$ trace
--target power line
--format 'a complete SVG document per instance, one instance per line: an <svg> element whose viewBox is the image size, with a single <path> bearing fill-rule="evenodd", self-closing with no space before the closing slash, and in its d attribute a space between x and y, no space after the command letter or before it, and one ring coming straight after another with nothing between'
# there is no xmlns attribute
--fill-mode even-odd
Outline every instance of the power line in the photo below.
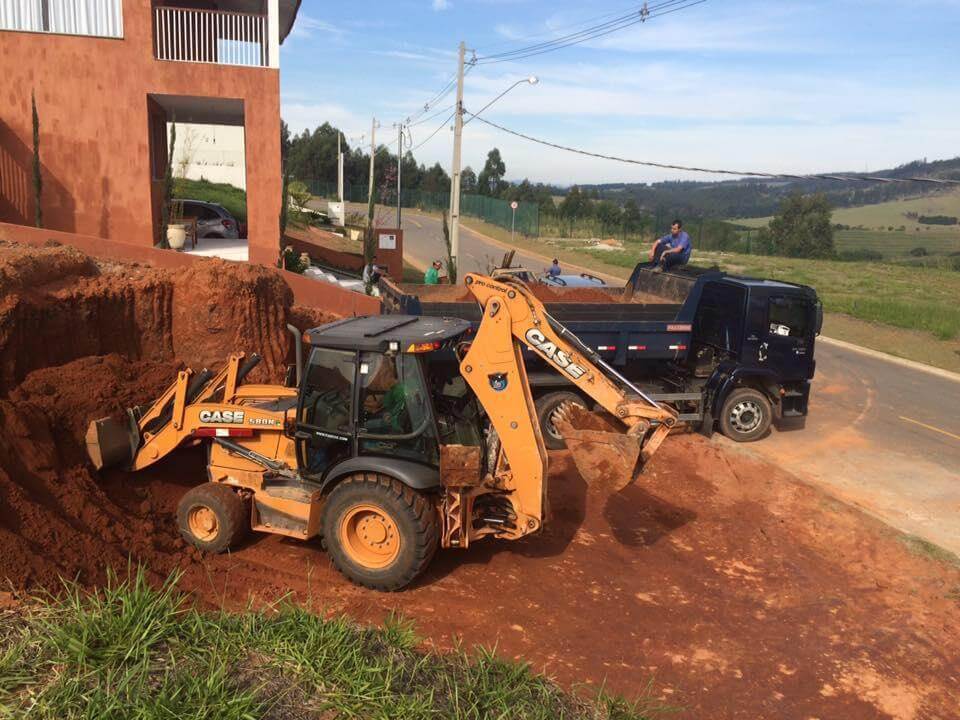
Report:
<svg viewBox="0 0 960 720"><path fill-rule="evenodd" d="M465 110L472 118L501 131L538 144L585 156L642 166L683 171L774 179L814 180L858 181L883 183L912 182L952 185L960 185L960 180L920 177L893 178L877 176L830 174L801 174L779 173L710 168L689 166L623 158L584 150L562 145L527 135L505 127Z"/></svg>
<svg viewBox="0 0 960 720"><path fill-rule="evenodd" d="M410 128L428 122L444 113L451 111L455 107L454 103L445 107L425 118L419 120L415 122L405 123L404 127Z"/></svg>
<svg viewBox="0 0 960 720"><path fill-rule="evenodd" d="M558 50L602 37L634 25L638 24L704 3L707 0L668 0L651 8L645 4L641 11L636 11L607 22L556 39L552 41L529 46L512 51L478 58L476 62L480 64L490 64L522 59Z"/></svg>
<svg viewBox="0 0 960 720"><path fill-rule="evenodd" d="M555 33L573 28L578 27L585 23L592 23L609 18L623 13L627 7L635 8L634 13L643 7L637 8L637 2L622 5L615 10L610 11L597 15L588 17L563 25L551 28L544 31L529 34L528 39L552 37ZM503 40L477 49L487 51L515 44L519 41L519 38Z"/></svg>
<svg viewBox="0 0 960 720"><path fill-rule="evenodd" d="M455 113L451 113L444 121L444 122L435 129L429 136L419 143L415 147L409 148L411 153L421 147L430 140L453 119Z"/></svg>

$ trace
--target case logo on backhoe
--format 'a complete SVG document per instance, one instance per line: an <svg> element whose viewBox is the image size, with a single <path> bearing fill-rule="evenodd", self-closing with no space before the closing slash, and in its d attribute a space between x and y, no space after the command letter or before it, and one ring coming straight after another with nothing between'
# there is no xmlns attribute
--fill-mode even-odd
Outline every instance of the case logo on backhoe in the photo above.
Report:
<svg viewBox="0 0 960 720"><path fill-rule="evenodd" d="M556 344L546 338L542 332L535 328L529 328L525 334L525 338L529 344L545 355L551 362L564 371L574 379L578 379L586 373L586 369L573 361L567 352L558 348Z"/></svg>
<svg viewBox="0 0 960 720"><path fill-rule="evenodd" d="M202 410L198 416L200 421L204 423L243 423L245 414L244 411L218 410L213 411L209 410Z"/></svg>

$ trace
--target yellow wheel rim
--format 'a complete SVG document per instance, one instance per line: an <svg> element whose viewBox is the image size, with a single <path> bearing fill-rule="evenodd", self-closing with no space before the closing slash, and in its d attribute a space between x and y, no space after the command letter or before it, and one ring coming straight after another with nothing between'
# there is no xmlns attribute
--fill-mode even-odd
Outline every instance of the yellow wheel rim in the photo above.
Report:
<svg viewBox="0 0 960 720"><path fill-rule="evenodd" d="M341 517L338 532L340 543L344 551L355 563L368 568L383 568L394 562L400 552L401 544L399 533L396 524L391 516L381 508L374 505L362 504L351 507Z"/></svg>
<svg viewBox="0 0 960 720"><path fill-rule="evenodd" d="M217 517L213 510L205 506L198 506L191 509L188 516L188 525L191 533L200 541L208 542L216 538L219 532L219 525Z"/></svg>

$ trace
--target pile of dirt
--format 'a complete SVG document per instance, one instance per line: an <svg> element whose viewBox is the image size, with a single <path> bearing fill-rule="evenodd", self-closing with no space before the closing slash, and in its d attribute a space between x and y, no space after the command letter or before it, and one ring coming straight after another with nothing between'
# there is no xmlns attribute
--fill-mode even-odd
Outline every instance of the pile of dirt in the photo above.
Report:
<svg viewBox="0 0 960 720"><path fill-rule="evenodd" d="M624 302L622 288L554 288L538 283L532 283L527 286L534 296L544 303L591 303L606 304ZM460 285L433 286L424 294L424 299L431 302L472 302L476 299L469 290ZM629 302L636 304L665 304L671 302L661 297L647 293L634 293ZM420 288L410 288L414 293Z"/></svg>
<svg viewBox="0 0 960 720"><path fill-rule="evenodd" d="M278 274L261 267L215 260L205 261L177 273L134 264L95 261L73 248L54 244L40 248L0 242L0 524L0 576L21 587L57 587L60 576L91 584L103 582L107 567L122 568L129 558L146 563L153 573L164 574L198 556L179 539L172 513L159 510L149 499L147 490L128 476L97 477L88 463L83 438L89 420L121 413L124 408L154 399L174 380L178 369L186 366L219 368L232 351L258 352L264 359L250 379L275 382L281 378L292 346L287 323L305 329L336 318L322 309L292 307L293 294ZM202 462L188 484L203 477Z"/></svg>
<svg viewBox="0 0 960 720"><path fill-rule="evenodd" d="M80 357L117 353L133 360L180 360L191 366L219 366L232 351L258 352L264 359L253 380L280 379L291 342L285 328L292 316L293 293L278 274L262 267L214 259L196 264L185 271L174 272L133 264L97 263L70 246L36 248L5 244L0 247L0 285L4 290L0 307L0 392L9 390L35 369L63 364Z"/></svg>

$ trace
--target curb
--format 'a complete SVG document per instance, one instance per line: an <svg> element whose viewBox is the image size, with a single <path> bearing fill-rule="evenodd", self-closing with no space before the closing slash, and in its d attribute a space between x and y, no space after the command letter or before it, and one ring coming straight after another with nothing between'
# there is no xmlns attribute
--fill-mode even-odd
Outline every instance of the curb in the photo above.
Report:
<svg viewBox="0 0 960 720"><path fill-rule="evenodd" d="M930 374L945 379L960 383L960 374L919 362L906 359L886 353L821 335L817 339L817 341L865 355L880 360Z"/></svg>

